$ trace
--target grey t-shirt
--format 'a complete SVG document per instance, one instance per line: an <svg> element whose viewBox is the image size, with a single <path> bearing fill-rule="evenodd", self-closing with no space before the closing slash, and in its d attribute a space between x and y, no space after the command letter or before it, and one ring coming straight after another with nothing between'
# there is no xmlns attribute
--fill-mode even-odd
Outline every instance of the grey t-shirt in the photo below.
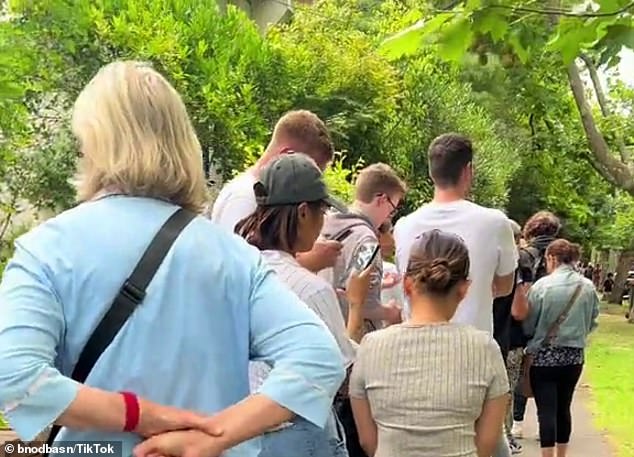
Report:
<svg viewBox="0 0 634 457"><path fill-rule="evenodd" d="M322 271L318 274L331 283L335 289L345 289L348 279L353 271L362 271L365 267L365 259L369 259L372 253L379 244L377 234L370 221L362 215L351 213L344 214L340 213L332 213L327 216L322 231L322 236L329 239L335 237L349 228L351 232L350 235L342 241L343 246L342 251L334 267ZM381 306L382 259L379 251L373 262L375 268L367 298L364 307L365 311ZM339 300L343 315L347 323L349 305L345 298L340 295ZM382 327L382 321L371 321L368 331Z"/></svg>
<svg viewBox="0 0 634 457"><path fill-rule="evenodd" d="M509 386L506 371L499 347L489 334L461 324L445 324L413 325L405 323L367 334L361 343L350 379L350 397L368 399L378 431L378 448L374 457L477 457L474 424L480 415L485 401L509 393Z"/></svg>

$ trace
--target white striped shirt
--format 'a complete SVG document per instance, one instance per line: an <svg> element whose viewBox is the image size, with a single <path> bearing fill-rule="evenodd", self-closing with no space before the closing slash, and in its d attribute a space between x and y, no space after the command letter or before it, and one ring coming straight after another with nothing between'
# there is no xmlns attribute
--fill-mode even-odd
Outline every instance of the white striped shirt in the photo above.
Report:
<svg viewBox="0 0 634 457"><path fill-rule="evenodd" d="M287 286L312 310L319 316L334 337L341 350L346 369L353 363L358 345L347 336L346 328L338 299L332 285L323 279L301 266L292 255L281 251L268 250L261 252L267 263ZM270 371L270 367L265 362L255 362L250 364L250 380L251 392L256 392Z"/></svg>

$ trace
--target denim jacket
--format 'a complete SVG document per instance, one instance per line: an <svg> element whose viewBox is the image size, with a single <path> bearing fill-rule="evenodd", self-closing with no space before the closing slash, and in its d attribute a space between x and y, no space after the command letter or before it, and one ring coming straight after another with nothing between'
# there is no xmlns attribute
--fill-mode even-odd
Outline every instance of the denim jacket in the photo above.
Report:
<svg viewBox="0 0 634 457"><path fill-rule="evenodd" d="M561 325L552 343L553 346L584 348L588 334L596 328L599 311L599 298L592 282L575 271L570 266L562 265L550 274L537 281L530 289L528 296L530 307L530 312L524 323L525 334L530 338L526 352L535 353L542 344L552 323L556 321L568 303L576 287L580 282L584 285L575 303L572 307L567 317Z"/></svg>

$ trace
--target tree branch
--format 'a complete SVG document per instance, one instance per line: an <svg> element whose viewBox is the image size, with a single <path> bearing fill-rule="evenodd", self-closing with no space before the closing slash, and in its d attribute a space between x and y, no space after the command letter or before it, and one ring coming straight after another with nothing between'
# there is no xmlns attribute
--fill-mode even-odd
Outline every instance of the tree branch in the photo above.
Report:
<svg viewBox="0 0 634 457"><path fill-rule="evenodd" d="M575 62L572 62L567 69L569 84L573 94L590 148L592 157L591 163L596 161L596 169L605 179L623 189L634 196L634 178L628 167L611 154L608 146L603 136L599 131L596 125L592 111L585 96L583 84L580 75L579 70Z"/></svg>
<svg viewBox="0 0 634 457"><path fill-rule="evenodd" d="M626 5L614 11L608 12L577 12L556 8L540 9L520 6L497 4L486 5L473 11L483 11L489 9L502 9L509 10L515 13L527 13L554 16L560 16L582 18L592 18L617 16L627 12L634 8L634 2L631 2ZM450 2L445 8L433 11L435 13L447 13L448 10L452 9L462 3L462 0ZM454 11L457 13L461 11Z"/></svg>
<svg viewBox="0 0 634 457"><path fill-rule="evenodd" d="M585 64L590 76L594 90L602 115L607 118L612 114L609 103L604 91L595 65L591 57L583 53L579 56ZM630 159L630 154L625 144L621 135L617 132L615 136L616 144L618 148L621 160L624 164L628 164Z"/></svg>

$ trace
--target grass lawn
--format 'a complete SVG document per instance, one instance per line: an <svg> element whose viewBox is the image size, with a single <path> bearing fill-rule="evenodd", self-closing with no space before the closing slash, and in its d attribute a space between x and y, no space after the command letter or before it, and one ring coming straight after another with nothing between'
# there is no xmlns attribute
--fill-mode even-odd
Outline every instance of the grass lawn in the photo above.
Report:
<svg viewBox="0 0 634 457"><path fill-rule="evenodd" d="M587 356L586 367L586 374L592 387L593 401L592 409L595 414L596 424L602 430L606 430L617 450L617 457L634 457L634 324L628 324L624 317L623 309L613 305L604 305L599 327L591 337L591 341Z"/></svg>

